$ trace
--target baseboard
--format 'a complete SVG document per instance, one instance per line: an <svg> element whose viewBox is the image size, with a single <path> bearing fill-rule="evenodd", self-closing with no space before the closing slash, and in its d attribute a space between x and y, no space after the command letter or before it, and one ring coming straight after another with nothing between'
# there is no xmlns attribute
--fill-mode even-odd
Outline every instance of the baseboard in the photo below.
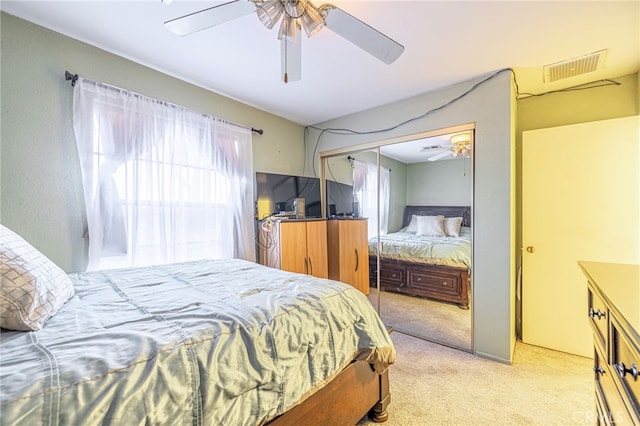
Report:
<svg viewBox="0 0 640 426"><path fill-rule="evenodd" d="M509 365L512 365L512 361L499 357L481 352L475 352L475 355L484 358L494 361Z"/></svg>

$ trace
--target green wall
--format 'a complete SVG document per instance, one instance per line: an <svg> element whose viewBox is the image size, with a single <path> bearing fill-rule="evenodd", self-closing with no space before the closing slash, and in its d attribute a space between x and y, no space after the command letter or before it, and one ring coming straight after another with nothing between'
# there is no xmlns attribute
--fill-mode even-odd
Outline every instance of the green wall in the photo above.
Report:
<svg viewBox="0 0 640 426"><path fill-rule="evenodd" d="M407 165L407 205L439 205L466 206L470 205L472 198L471 188L472 180L471 158L466 159L460 159L411 164Z"/></svg>
<svg viewBox="0 0 640 426"><path fill-rule="evenodd" d="M517 131L519 135L524 131L573 124L589 122L638 114L638 100L639 96L638 77L637 73L612 79L619 85L611 84L587 89L562 91L539 96L523 98L518 101Z"/></svg>
<svg viewBox="0 0 640 426"><path fill-rule="evenodd" d="M390 169L390 192L389 209L388 232L394 232L402 228L404 211L404 207L407 203L408 171L408 165L388 157L381 155L381 166Z"/></svg>
<svg viewBox="0 0 640 426"><path fill-rule="evenodd" d="M236 123L264 130L264 135L253 135L254 170L286 174L301 174L304 157L303 127L291 122L180 80L2 12L0 19L2 65L0 87L2 98L0 157L0 221L21 235L66 271L84 270L86 265L85 218L79 163L72 126L72 86L64 78L64 71L68 70L90 80L104 82Z"/></svg>

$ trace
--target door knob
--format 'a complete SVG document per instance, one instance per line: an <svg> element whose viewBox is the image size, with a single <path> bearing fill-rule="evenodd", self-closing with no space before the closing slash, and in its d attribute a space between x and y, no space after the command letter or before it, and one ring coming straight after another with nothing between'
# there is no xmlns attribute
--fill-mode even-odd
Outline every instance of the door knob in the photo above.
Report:
<svg viewBox="0 0 640 426"><path fill-rule="evenodd" d="M533 246L527 246L526 251L529 253L534 253L535 249Z"/></svg>

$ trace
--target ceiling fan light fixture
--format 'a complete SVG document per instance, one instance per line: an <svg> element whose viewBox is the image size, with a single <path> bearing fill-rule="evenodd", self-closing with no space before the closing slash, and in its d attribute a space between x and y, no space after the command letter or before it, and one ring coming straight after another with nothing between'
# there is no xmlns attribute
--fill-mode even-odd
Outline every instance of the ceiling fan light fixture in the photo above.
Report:
<svg viewBox="0 0 640 426"><path fill-rule="evenodd" d="M268 0L261 3L256 3L256 12L258 17L264 26L269 29L272 29L284 13L284 8L280 0Z"/></svg>
<svg viewBox="0 0 640 426"><path fill-rule="evenodd" d="M298 42L297 38L298 34L297 27L297 20L285 14L283 17L280 27L278 37L279 40L286 40L292 43L296 43Z"/></svg>
<svg viewBox="0 0 640 426"><path fill-rule="evenodd" d="M303 16L307 7L307 0L283 0L284 4L284 8L287 15L292 18L299 18Z"/></svg>
<svg viewBox="0 0 640 426"><path fill-rule="evenodd" d="M469 144L471 140L471 136L469 132L463 132L461 133L453 134L450 139L452 144L455 145L465 145Z"/></svg>
<svg viewBox="0 0 640 426"><path fill-rule="evenodd" d="M300 17L301 24L306 33L308 37L311 37L322 29L325 25L323 17L320 13L311 3L307 3L306 9L304 14Z"/></svg>
<svg viewBox="0 0 640 426"><path fill-rule="evenodd" d="M466 147L461 145L462 146L459 146L454 150L452 154L454 158L467 158L470 156L470 152Z"/></svg>

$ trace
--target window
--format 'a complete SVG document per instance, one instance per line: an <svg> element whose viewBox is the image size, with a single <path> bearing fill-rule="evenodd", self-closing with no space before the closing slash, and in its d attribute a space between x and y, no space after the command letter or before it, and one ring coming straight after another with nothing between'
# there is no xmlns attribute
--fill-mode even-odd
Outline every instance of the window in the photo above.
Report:
<svg viewBox="0 0 640 426"><path fill-rule="evenodd" d="M378 170L380 170L380 224L379 228L380 234L386 234L388 230L389 192L390 170L383 167L378 168L376 164L355 160L353 170L354 196L359 205L359 217L368 217L368 238L370 239L378 236Z"/></svg>
<svg viewBox="0 0 640 426"><path fill-rule="evenodd" d="M252 162L250 130L242 127L135 94L84 80L79 80L74 93L74 126L81 159L87 216L89 243L89 269L101 269L130 266L141 266L208 258L224 258L237 257L253 260Z"/></svg>

